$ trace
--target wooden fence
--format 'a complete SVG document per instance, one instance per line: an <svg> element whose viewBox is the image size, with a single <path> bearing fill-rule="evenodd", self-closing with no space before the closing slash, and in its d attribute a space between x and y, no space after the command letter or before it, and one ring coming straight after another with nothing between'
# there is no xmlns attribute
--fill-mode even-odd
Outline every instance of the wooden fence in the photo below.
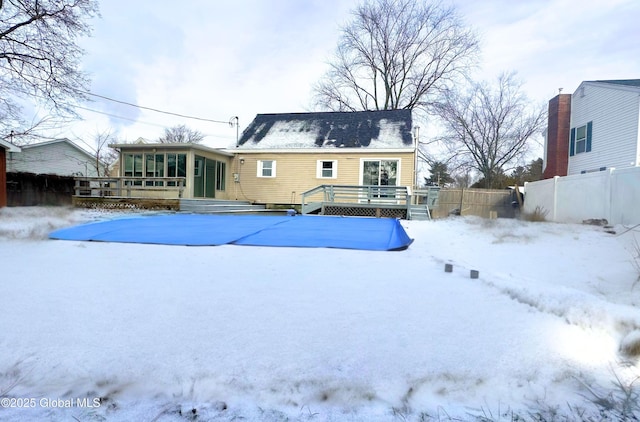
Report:
<svg viewBox="0 0 640 422"><path fill-rule="evenodd" d="M29 206L50 205L63 206L72 204L72 198L74 187L74 177L16 172L9 172L7 175L7 202L9 206Z"/></svg>
<svg viewBox="0 0 640 422"><path fill-rule="evenodd" d="M467 189L442 189L439 193L438 200L432 212L432 218L438 218L445 217L452 214L467 215L473 215L488 218L511 218L515 217L518 207L514 207L514 203L517 199L513 191L509 190Z"/></svg>

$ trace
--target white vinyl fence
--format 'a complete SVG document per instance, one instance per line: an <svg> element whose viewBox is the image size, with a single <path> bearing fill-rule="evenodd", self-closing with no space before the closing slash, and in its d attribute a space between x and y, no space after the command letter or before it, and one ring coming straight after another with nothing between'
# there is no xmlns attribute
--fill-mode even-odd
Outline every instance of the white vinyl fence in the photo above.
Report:
<svg viewBox="0 0 640 422"><path fill-rule="evenodd" d="M525 193L524 212L534 212L537 208L547 213L547 220L558 222L578 223L588 219L605 219L611 224L640 224L640 167L617 169L608 169L604 171L554 178L525 184Z"/></svg>

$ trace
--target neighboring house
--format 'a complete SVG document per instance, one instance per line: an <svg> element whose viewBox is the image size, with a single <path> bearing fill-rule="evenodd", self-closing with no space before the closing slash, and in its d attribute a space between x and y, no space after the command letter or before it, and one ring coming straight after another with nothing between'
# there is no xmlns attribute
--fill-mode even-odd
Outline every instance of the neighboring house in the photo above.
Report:
<svg viewBox="0 0 640 422"><path fill-rule="evenodd" d="M7 159L6 161L7 154L19 153L21 150L20 148L4 140L0 139L0 207L3 207L7 205L7 179L6 175L7 167Z"/></svg>
<svg viewBox="0 0 640 422"><path fill-rule="evenodd" d="M137 142L132 144L114 144L108 146L118 149L120 157L118 161L119 177L124 178L124 184L137 192L140 197L145 195L150 196L169 198L175 198L179 195L183 198L208 198L229 199L233 194L229 193L229 175L233 154L224 150L211 148L195 144L183 143L166 144ZM183 189L179 189L182 183Z"/></svg>
<svg viewBox="0 0 640 422"><path fill-rule="evenodd" d="M87 176L92 177L105 175L105 166L100 163L100 174L98 174L96 166L96 157L79 147L68 139L64 138L45 142L21 146L22 152L10 152L7 158L7 172L25 172L39 174L51 174L61 176Z"/></svg>
<svg viewBox="0 0 640 422"><path fill-rule="evenodd" d="M640 166L640 78L631 80L583 81L573 95L561 94L549 102L549 124L545 145L545 155L544 178L600 171L612 168L617 169Z"/></svg>
<svg viewBox="0 0 640 422"><path fill-rule="evenodd" d="M236 156L234 172L239 198L266 204L300 204L302 193L321 185L394 185L411 187L415 185L416 145L413 134L411 110L386 110L382 111L302 113L280 114L259 114L244 131L235 150Z"/></svg>

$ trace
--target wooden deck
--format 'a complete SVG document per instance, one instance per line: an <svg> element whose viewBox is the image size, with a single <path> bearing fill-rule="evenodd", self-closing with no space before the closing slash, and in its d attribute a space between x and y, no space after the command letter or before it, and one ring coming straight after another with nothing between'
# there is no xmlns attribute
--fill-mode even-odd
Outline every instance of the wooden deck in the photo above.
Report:
<svg viewBox="0 0 640 422"><path fill-rule="evenodd" d="M309 214L382 217L409 219L430 219L429 207L433 205L437 199L437 193L439 189L433 188L428 190L412 192L411 188L406 186L326 185L321 185L302 194L302 214Z"/></svg>

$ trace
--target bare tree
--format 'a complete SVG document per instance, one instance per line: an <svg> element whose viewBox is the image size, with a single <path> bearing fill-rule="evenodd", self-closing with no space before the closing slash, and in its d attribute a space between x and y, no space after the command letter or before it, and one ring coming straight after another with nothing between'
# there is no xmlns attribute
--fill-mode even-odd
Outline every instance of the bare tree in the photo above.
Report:
<svg viewBox="0 0 640 422"><path fill-rule="evenodd" d="M314 87L316 104L319 108L335 111L377 110L390 109L410 109L427 106L430 98L448 86L474 64L479 50L476 36L465 27L453 8L447 8L438 3L430 3L425 0L366 0L353 13L353 20L344 27L330 69Z"/></svg>
<svg viewBox="0 0 640 422"><path fill-rule="evenodd" d="M200 143L204 139L204 135L200 132L196 130L192 130L184 125L179 125L170 128L166 128L164 135L159 138L157 142L164 143Z"/></svg>
<svg viewBox="0 0 640 422"><path fill-rule="evenodd" d="M521 90L521 83L517 81L513 73L501 75L494 86L484 83L474 83L468 92L462 93L452 90L446 91L439 103L434 106L437 115L441 118L445 128L445 134L442 139L452 155L460 162L467 163L482 175L486 187L492 187L497 178L506 170L508 165L516 163L528 152L529 141L540 132L546 123L546 106L530 107L528 99Z"/></svg>
<svg viewBox="0 0 640 422"><path fill-rule="evenodd" d="M95 167L98 177L105 177L109 175L109 170L112 164L118 160L119 156L118 152L114 149L109 147L109 144L118 143L110 129L107 129L102 131L96 131L94 135L95 159Z"/></svg>
<svg viewBox="0 0 640 422"><path fill-rule="evenodd" d="M7 133L14 129L15 134L32 134L23 119L19 101L29 101L46 105L49 110L59 116L71 116L75 115L68 101L85 98L83 91L87 90L88 80L85 74L79 70L79 61L84 52L76 43L78 37L90 34L90 28L86 20L99 14L97 0L0 0L0 130Z"/></svg>

